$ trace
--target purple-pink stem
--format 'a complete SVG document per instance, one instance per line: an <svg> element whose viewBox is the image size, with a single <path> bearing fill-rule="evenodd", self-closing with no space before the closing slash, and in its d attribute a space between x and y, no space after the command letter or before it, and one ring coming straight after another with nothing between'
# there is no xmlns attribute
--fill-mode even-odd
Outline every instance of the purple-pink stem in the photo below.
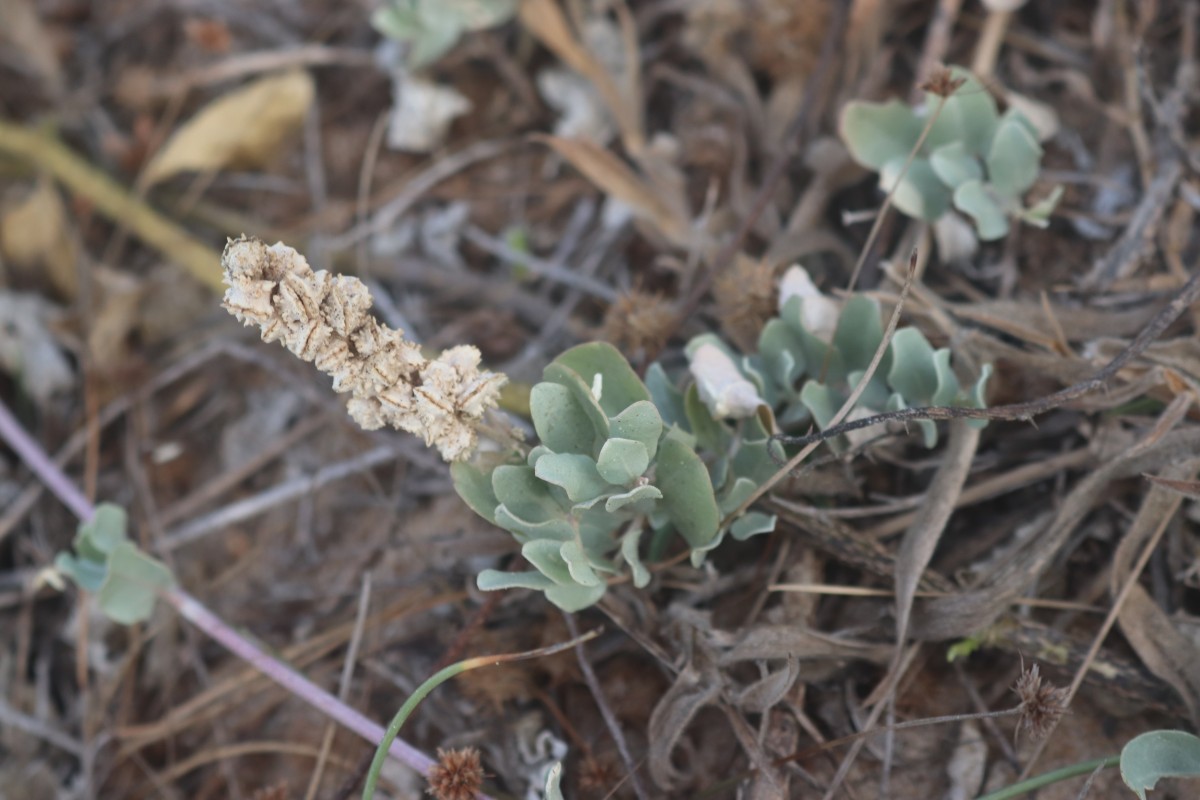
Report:
<svg viewBox="0 0 1200 800"><path fill-rule="evenodd" d="M264 652L228 625L197 600L178 588L162 591L160 596L182 616L234 654L290 692L322 713L375 745L382 739L385 729L302 676L299 672ZM0 437L7 442L36 476L82 521L90 520L94 514L95 508L72 481L62 472L45 451L25 430L11 413L4 403L0 401ZM396 759L424 775L435 762L430 757L403 741L395 739L388 752Z"/></svg>

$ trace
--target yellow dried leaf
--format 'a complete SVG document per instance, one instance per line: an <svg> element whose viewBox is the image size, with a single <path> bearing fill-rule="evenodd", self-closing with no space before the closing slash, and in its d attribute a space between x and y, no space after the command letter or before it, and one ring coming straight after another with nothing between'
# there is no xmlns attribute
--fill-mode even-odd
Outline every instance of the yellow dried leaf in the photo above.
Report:
<svg viewBox="0 0 1200 800"><path fill-rule="evenodd" d="M4 212L0 220L0 251L6 260L18 268L31 269L41 268L46 270L48 279L65 299L74 299L78 284L77 262L78 250L77 241L67 223L66 209L59 193L48 180L42 180L25 199Z"/></svg>
<svg viewBox="0 0 1200 800"><path fill-rule="evenodd" d="M315 89L312 77L304 70L290 70L262 78L215 100L202 109L174 134L146 167L143 179L148 186L183 171L211 171L231 167L253 167L262 165L275 155L283 141L301 126L314 97Z"/></svg>

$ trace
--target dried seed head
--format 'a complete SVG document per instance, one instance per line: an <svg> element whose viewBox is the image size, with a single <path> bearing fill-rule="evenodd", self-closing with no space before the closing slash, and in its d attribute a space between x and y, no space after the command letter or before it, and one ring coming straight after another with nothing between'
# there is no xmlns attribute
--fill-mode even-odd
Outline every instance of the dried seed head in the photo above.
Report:
<svg viewBox="0 0 1200 800"><path fill-rule="evenodd" d="M439 800L472 800L482 785L484 774L481 764L479 751L471 746L463 749L448 750L438 749L438 761L428 772L429 793Z"/></svg>
<svg viewBox="0 0 1200 800"><path fill-rule="evenodd" d="M658 353L675 327L675 313L662 294L634 289L619 297L607 310L600 336L636 360L647 353Z"/></svg>
<svg viewBox="0 0 1200 800"><path fill-rule="evenodd" d="M280 341L290 351L333 377L334 390L350 393L349 414L368 431L387 425L423 436L427 446L437 446L446 461L465 459L476 445L476 429L485 411L495 405L506 376L479 370L480 352L472 346L458 346L445 351L435 360L426 359L416 345L405 340L402 333L379 323L370 315L371 297L365 285L352 276L332 276L324 270L314 272L300 253L280 243L270 246L248 237L228 241L222 260L227 288L223 305L241 321L261 327L263 341Z"/></svg>
<svg viewBox="0 0 1200 800"><path fill-rule="evenodd" d="M931 76L920 88L933 94L947 98L954 94L966 81L965 77L955 77L951 70L943 66L935 70Z"/></svg>
<svg viewBox="0 0 1200 800"><path fill-rule="evenodd" d="M763 327L776 312L777 282L773 267L765 263L739 255L731 269L721 271L714 280L713 291L716 302L716 313L723 330L743 352L754 352L757 348L758 337Z"/></svg>
<svg viewBox="0 0 1200 800"><path fill-rule="evenodd" d="M1035 742L1046 737L1066 711L1068 698L1068 689L1056 687L1049 684L1043 685L1038 666L1035 664L1027 669L1023 669L1013 688L1020 698L1020 717L1016 734L1025 733Z"/></svg>

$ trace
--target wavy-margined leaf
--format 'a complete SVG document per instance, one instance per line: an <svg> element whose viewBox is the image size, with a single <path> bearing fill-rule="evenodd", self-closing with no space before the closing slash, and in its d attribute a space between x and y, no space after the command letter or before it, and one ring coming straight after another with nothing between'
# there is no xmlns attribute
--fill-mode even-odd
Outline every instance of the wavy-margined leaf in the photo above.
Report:
<svg viewBox="0 0 1200 800"><path fill-rule="evenodd" d="M923 125L908 105L898 100L893 100L885 103L851 102L845 105L839 120L839 132L851 155L858 163L876 170L881 169L883 165L897 158L907 157L918 139Z"/></svg>
<svg viewBox="0 0 1200 800"><path fill-rule="evenodd" d="M980 180L984 178L983 168L977 156L969 152L963 142L955 141L939 147L930 154L930 165L940 180L952 189L970 180Z"/></svg>
<svg viewBox="0 0 1200 800"><path fill-rule="evenodd" d="M540 382L533 387L530 394L530 413L535 430L542 445L557 453L569 453L593 455L598 438L606 433L594 424L593 417L584 410L571 389L558 383Z"/></svg>
<svg viewBox="0 0 1200 800"><path fill-rule="evenodd" d="M653 507L653 501L662 498L662 493L658 488L652 485L643 485L626 492L612 495L607 498L604 507L606 512L612 513L628 508L641 513L649 513Z"/></svg>
<svg viewBox="0 0 1200 800"><path fill-rule="evenodd" d="M1000 193L1016 199L1033 186L1037 178L1042 152L1042 148L1027 126L1017 119L1009 118L1002 122L997 129L986 159L989 183Z"/></svg>
<svg viewBox="0 0 1200 800"><path fill-rule="evenodd" d="M460 461L451 464L450 469L453 484L457 493L470 509L483 518L495 524L495 509L500 504L492 487L492 474L468 462Z"/></svg>
<svg viewBox="0 0 1200 800"><path fill-rule="evenodd" d="M608 417L616 416L638 401L651 401L649 392L622 354L610 344L603 342L592 342L575 346L560 355L552 362L576 372L592 390L600 406Z"/></svg>
<svg viewBox="0 0 1200 800"><path fill-rule="evenodd" d="M666 513L677 530L693 548L704 546L716 535L720 520L720 514L707 470L696 452L672 432L661 441L657 463L656 483L662 493Z"/></svg>
<svg viewBox="0 0 1200 800"><path fill-rule="evenodd" d="M569 613L580 611L593 605L600 600L607 588L606 584L602 583L596 586L570 585L553 586L545 590L545 595L548 600L561 609Z"/></svg>
<svg viewBox="0 0 1200 800"><path fill-rule="evenodd" d="M640 442L629 439L611 438L603 446L595 463L599 475L610 484L626 486L644 474L649 466L650 459L645 446Z"/></svg>
<svg viewBox="0 0 1200 800"><path fill-rule="evenodd" d="M645 447L648 458L653 459L657 452L658 442L664 430L663 420L653 401L638 401L610 420L610 437L634 440L641 443Z"/></svg>
<svg viewBox="0 0 1200 800"><path fill-rule="evenodd" d="M955 208L972 218L980 239L984 241L992 241L1005 237L1009 230L1009 222L1005 210L997 200L995 193L980 180L963 182L955 191L953 197Z"/></svg>
<svg viewBox="0 0 1200 800"><path fill-rule="evenodd" d="M1158 730L1142 734L1128 742L1122 750L1120 758L1120 771L1125 784L1142 800L1146 800L1146 791L1154 788L1159 779L1166 777L1181 777L1200 778L1200 738L1190 733L1174 730Z"/></svg>
<svg viewBox="0 0 1200 800"><path fill-rule="evenodd" d="M1060 185L1055 187L1048 196L1026 209L1022 209L1019 213L1020 218L1027 223L1040 228L1046 228L1049 223L1049 218L1063 195L1064 188Z"/></svg>
<svg viewBox="0 0 1200 800"><path fill-rule="evenodd" d="M880 170L879 184L882 191L891 192L895 188L892 198L893 205L909 216L933 222L944 214L950 206L952 194L950 188L943 183L926 159L918 157L903 171L908 157L901 157L885 163Z"/></svg>
<svg viewBox="0 0 1200 800"><path fill-rule="evenodd" d="M519 518L535 524L562 517L564 510L558 499L551 491L551 486L536 476L535 469L527 466L506 464L497 467L493 470L491 478L493 491L499 503L506 507L507 511Z"/></svg>
<svg viewBox="0 0 1200 800"><path fill-rule="evenodd" d="M652 396L652 401L661 416L665 428L674 425L683 426L687 424L683 406L683 394L672 382L661 364L655 362L647 369L645 383Z"/></svg>
<svg viewBox="0 0 1200 800"><path fill-rule="evenodd" d="M749 511L744 514L733 522L730 527L730 534L737 540L745 540L755 535L774 531L777 519L775 515L761 512Z"/></svg>
<svg viewBox="0 0 1200 800"><path fill-rule="evenodd" d="M968 152L981 155L985 152L997 126L998 116L996 104L987 89L966 69L957 66L950 68L952 77L963 80L962 85L946 100L923 145L928 150L933 150L949 142L962 142ZM931 92L925 92L925 114L932 114L941 102L941 98Z"/></svg>
<svg viewBox="0 0 1200 800"><path fill-rule="evenodd" d="M597 462L588 456L569 453L551 453L541 457L534 468L535 476L542 481L562 488L570 500L576 503L593 499L615 488L597 471Z"/></svg>
<svg viewBox="0 0 1200 800"><path fill-rule="evenodd" d="M878 301L864 295L856 295L846 301L839 318L833 341L834 346L840 354L847 372L866 369L883 339L883 329ZM887 351L877 370L885 374L890 366L890 351Z"/></svg>
<svg viewBox="0 0 1200 800"><path fill-rule="evenodd" d="M648 585L651 577L649 572L641 560L639 552L639 547L643 530L642 525L637 525L622 537L620 550L622 557L630 567L632 574L632 582L636 588L643 588Z"/></svg>
<svg viewBox="0 0 1200 800"><path fill-rule="evenodd" d="M597 575L586 553L577 541L572 540L560 544L559 553L565 563L574 582L580 585L592 587L603 585L603 579Z"/></svg>
<svg viewBox="0 0 1200 800"><path fill-rule="evenodd" d="M479 573L476 580L477 587L483 591L492 591L521 588L537 591L544 591L555 586L555 582L541 573L534 571L514 572L486 569Z"/></svg>
<svg viewBox="0 0 1200 800"><path fill-rule="evenodd" d="M97 594L98 605L102 613L118 623L127 625L147 620L151 615L158 592L174 585L175 581L171 571L162 563L142 553L135 545L127 541L118 545L111 554L108 565L108 573L103 584Z"/></svg>

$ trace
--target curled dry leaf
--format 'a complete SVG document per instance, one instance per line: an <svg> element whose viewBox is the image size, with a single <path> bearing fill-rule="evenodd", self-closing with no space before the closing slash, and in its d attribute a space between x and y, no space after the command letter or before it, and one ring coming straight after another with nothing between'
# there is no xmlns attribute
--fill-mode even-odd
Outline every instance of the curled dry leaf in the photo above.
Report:
<svg viewBox="0 0 1200 800"><path fill-rule="evenodd" d="M222 260L228 286L223 305L241 321L261 327L263 341L281 341L287 349L333 377L335 391L351 393L350 414L364 429L373 430L388 425L422 436L427 446L436 446L446 461L460 460L471 454L476 444L476 428L487 409L494 407L506 377L479 369L480 352L470 345L447 349L435 360L426 359L416 345L404 339L402 333L379 323L370 313L371 297L365 285L355 277L313 271L301 254L280 242L270 247L258 240L244 237L228 241Z"/></svg>
<svg viewBox="0 0 1200 800"><path fill-rule="evenodd" d="M59 193L48 180L43 180L20 202L4 210L0 223L0 253L16 267L27 269L43 268L54 287L65 299L73 299L78 289L77 259L78 255L78 241L67 223L67 213Z"/></svg>
<svg viewBox="0 0 1200 800"><path fill-rule="evenodd" d="M290 70L259 79L213 101L203 108L172 136L146 167L143 179L148 186L184 171L213 171L231 167L255 167L264 164L276 155L281 144L301 126L313 100L315 89L312 77L304 70Z"/></svg>

